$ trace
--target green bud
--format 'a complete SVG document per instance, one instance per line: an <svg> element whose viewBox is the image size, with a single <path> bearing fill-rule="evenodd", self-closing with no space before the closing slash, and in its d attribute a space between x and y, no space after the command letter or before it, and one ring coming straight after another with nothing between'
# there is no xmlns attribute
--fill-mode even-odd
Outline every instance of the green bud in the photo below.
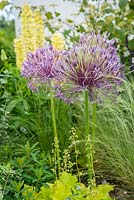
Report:
<svg viewBox="0 0 134 200"><path fill-rule="evenodd" d="M1 59L3 62L7 60L6 52L2 49L1 52Z"/></svg>

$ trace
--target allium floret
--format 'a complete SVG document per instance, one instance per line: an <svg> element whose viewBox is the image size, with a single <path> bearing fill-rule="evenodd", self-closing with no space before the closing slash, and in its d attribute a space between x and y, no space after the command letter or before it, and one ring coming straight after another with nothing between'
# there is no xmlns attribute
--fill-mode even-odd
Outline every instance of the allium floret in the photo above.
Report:
<svg viewBox="0 0 134 200"><path fill-rule="evenodd" d="M109 40L107 35L102 35L91 32L90 34L82 36L79 43L75 45L64 55L59 63L60 74L61 80L64 84L57 86L57 96L65 100L66 101L73 97L73 96L77 96L77 93L83 90L88 90L90 99L95 100L97 94L102 94L108 94L117 92L117 86L122 82L123 76L123 66L120 62L116 49L114 45L114 40Z"/></svg>
<svg viewBox="0 0 134 200"><path fill-rule="evenodd" d="M44 83L48 82L52 79L54 78L58 78L58 76L55 65L60 55L60 52L56 51L52 46L47 47L49 48L39 48L33 53L29 53L27 54L27 58L23 64L22 72L21 73L28 81L28 85L32 90L36 90L39 87Z"/></svg>

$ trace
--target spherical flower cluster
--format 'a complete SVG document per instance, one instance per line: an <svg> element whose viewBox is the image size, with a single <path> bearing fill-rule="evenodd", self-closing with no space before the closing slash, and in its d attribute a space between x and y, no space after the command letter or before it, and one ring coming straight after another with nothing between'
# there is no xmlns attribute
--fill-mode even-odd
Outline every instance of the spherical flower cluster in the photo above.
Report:
<svg viewBox="0 0 134 200"><path fill-rule="evenodd" d="M114 44L114 40L109 40L107 36L102 36L93 32L90 33L90 34L82 36L79 43L70 49L61 59L58 64L59 71L62 83L57 86L57 96L67 101L69 101L81 91L87 90L89 94L89 98L93 100L96 99L96 95L99 93L108 94L112 94L117 92L117 86L120 84L123 77L123 67L119 60Z"/></svg>
<svg viewBox="0 0 134 200"><path fill-rule="evenodd" d="M62 36L60 34L56 33L54 34L53 35L51 39L52 43L52 45L53 47L58 50L63 50L65 46L65 43Z"/></svg>
<svg viewBox="0 0 134 200"><path fill-rule="evenodd" d="M33 90L37 90L42 84L47 83L53 79L58 79L58 76L57 71L55 67L55 65L59 57L60 56L58 51L57 51L51 46L47 48L39 48L33 53L29 53L27 54L27 58L23 64L22 72L21 74L28 80L28 84L29 88Z"/></svg>
<svg viewBox="0 0 134 200"><path fill-rule="evenodd" d="M21 35L17 38L15 40L14 44L16 56L17 65L20 69L22 66L22 64L26 58L26 54L29 52L33 52L39 47L43 47L44 45L44 30L43 19L39 11L38 10L32 11L29 5L24 5L24 6L22 9L21 18L21 22L22 26Z"/></svg>

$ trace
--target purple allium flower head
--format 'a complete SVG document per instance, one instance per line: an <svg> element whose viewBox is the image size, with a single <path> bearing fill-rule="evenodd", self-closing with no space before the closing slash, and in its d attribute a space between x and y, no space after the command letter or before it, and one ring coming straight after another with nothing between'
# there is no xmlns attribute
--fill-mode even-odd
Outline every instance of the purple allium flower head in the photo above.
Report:
<svg viewBox="0 0 134 200"><path fill-rule="evenodd" d="M47 47L49 48L39 48L33 53L29 53L27 54L27 58L23 64L21 75L25 77L28 81L28 87L32 90L37 90L40 85L44 83L49 82L49 80L54 78L58 78L58 74L55 67L56 65L56 63L60 55L60 53L51 46Z"/></svg>
<svg viewBox="0 0 134 200"><path fill-rule="evenodd" d="M123 73L123 65L121 64L114 45L114 40L109 40L107 35L105 36L91 32L90 34L82 36L79 43L72 47L62 58L58 64L58 66L60 69L60 76L63 83L62 85L57 86L57 96L61 98L69 101L73 96L77 96L77 93L83 90L88 90L90 99L94 100L98 93L115 93L117 90L117 86L123 81L121 81L124 76Z"/></svg>

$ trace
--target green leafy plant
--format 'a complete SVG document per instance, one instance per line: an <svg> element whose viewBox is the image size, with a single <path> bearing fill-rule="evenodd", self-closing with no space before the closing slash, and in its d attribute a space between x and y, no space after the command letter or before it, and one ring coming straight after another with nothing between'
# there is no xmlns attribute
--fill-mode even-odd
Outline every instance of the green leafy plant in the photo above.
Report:
<svg viewBox="0 0 134 200"><path fill-rule="evenodd" d="M25 146L21 145L22 146L19 145L18 149L15 154L13 159L6 165L1 165L0 168L0 183L2 186L2 188L4 199L11 197L12 198L17 199L21 198L21 194L23 189L24 184L34 185L33 186L39 191L40 187L46 185L46 182L50 181L50 182L54 179L54 175L52 171L53 164L48 161L48 157L42 153L41 153L37 143L33 145L30 145L28 141Z"/></svg>
<svg viewBox="0 0 134 200"><path fill-rule="evenodd" d="M68 173L64 172L61 175L58 180L56 180L54 184L48 184L48 187L42 187L40 192L37 193L32 187L25 185L23 194L26 200L29 196L30 197L29 200L31 199L36 200L43 200L41 199L50 200L54 200L52 199L59 200L66 200L64 199L73 200L111 200L109 193L112 189L113 191L113 186L106 184L108 185L101 185L97 186L91 190L88 188L87 188L82 184L78 182L76 177ZM31 194L31 198L30 196Z"/></svg>
<svg viewBox="0 0 134 200"><path fill-rule="evenodd" d="M10 186L8 186L8 190L14 194L14 198L20 200L22 199L22 195L21 195L24 190L23 187L24 181L21 181L17 182L13 180L12 180L10 184Z"/></svg>

